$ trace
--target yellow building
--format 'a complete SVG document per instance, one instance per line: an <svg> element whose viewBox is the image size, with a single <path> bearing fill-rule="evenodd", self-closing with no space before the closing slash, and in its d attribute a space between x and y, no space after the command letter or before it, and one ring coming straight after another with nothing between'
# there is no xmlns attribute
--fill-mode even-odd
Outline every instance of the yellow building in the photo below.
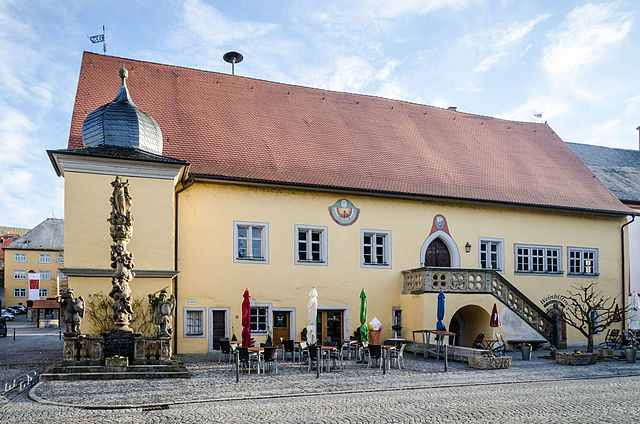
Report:
<svg viewBox="0 0 640 424"><path fill-rule="evenodd" d="M469 346L479 332L490 332L489 315L495 302L502 322L501 332L507 340L548 339L551 322L547 315L554 304L561 306L570 286L593 282L624 306L627 262L625 222L633 212L618 201L547 125L503 120L393 100L307 88L197 70L84 53L68 148L48 152L57 173L65 178L65 272L76 294L110 293L109 225L111 182L118 175L128 180L135 229L128 249L135 255L134 298L168 287L177 298L174 345L177 353L206 352L215 348L220 337L240 336L242 294L247 287L252 295L251 333L260 342L267 336L298 339L307 322L308 293L314 285L320 295L316 330L322 337L347 338L359 327L360 292L364 287L368 300L368 322L375 316L383 323L382 337L400 336L411 339L413 330L435 329L438 291L446 293L445 325L457 334L456 344ZM124 64L130 75L113 101L118 70ZM577 332L567 327L565 336L568 343L583 341ZM85 320L82 331L91 331Z"/></svg>
<svg viewBox="0 0 640 424"><path fill-rule="evenodd" d="M58 270L64 266L64 247L63 243L64 223L63 219L48 218L21 237L14 241L4 249L5 255L5 297L6 305L27 305L27 300L54 298L58 295L60 280L66 280L65 276ZM28 274L31 272L39 274L39 290L30 298Z"/></svg>

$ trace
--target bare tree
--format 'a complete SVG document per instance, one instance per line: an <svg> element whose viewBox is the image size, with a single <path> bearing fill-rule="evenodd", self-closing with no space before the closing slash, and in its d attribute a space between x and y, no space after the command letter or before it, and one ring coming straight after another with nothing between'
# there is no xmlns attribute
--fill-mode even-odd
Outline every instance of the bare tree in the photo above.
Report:
<svg viewBox="0 0 640 424"><path fill-rule="evenodd" d="M566 299L567 306L564 309L564 319L567 324L575 328L583 334L588 339L587 351L593 353L594 344L593 339L595 335L605 330L613 323L620 320L620 317L625 315L626 307L616 313L615 309L615 299L604 295L601 291L595 289L596 283L594 282L588 285L578 287L572 286L574 290L568 290L569 295Z"/></svg>

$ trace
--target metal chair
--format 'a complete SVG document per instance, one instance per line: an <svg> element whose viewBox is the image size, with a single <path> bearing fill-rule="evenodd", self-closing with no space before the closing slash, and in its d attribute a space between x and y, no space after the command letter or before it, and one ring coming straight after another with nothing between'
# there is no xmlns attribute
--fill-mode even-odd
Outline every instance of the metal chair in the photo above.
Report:
<svg viewBox="0 0 640 424"><path fill-rule="evenodd" d="M257 371L259 375L259 364L258 355L252 352L248 352L248 348L239 347L238 349L239 361L243 370L246 366L248 374L250 373L252 362L257 362Z"/></svg>
<svg viewBox="0 0 640 424"><path fill-rule="evenodd" d="M309 345L308 348L308 370L311 371L312 369L312 365L314 361L316 362L316 366L320 371L321 372L322 371L320 363L320 357L318 356L318 352L317 345Z"/></svg>
<svg viewBox="0 0 640 424"><path fill-rule="evenodd" d="M225 354L229 364L231 361L231 357L232 347L228 340L221 340L220 343L220 348L222 355L223 353L224 356Z"/></svg>
<svg viewBox="0 0 640 424"><path fill-rule="evenodd" d="M305 354L309 355L308 354L308 346L306 341L301 341L298 348L297 352L299 356L299 360L302 364L303 360L304 362Z"/></svg>
<svg viewBox="0 0 640 424"><path fill-rule="evenodd" d="M276 373L278 372L277 357L277 347L265 347L263 354L263 370L267 370L271 371L271 367L274 362L275 364ZM268 368L267 366L268 363Z"/></svg>
<svg viewBox="0 0 640 424"><path fill-rule="evenodd" d="M394 362L397 369L402 369L402 367L406 368L403 355L406 344L405 343L401 343L399 349L393 350L390 351L390 361Z"/></svg>
<svg viewBox="0 0 640 424"><path fill-rule="evenodd" d="M295 348L294 341L292 340L283 340L282 343L283 361L287 360L286 359L286 354L289 353L291 354L292 361L296 362L295 361Z"/></svg>
<svg viewBox="0 0 640 424"><path fill-rule="evenodd" d="M496 344L493 348L492 346L491 352L499 356L503 356L506 350L506 343L505 343L501 334L497 334L496 336L496 340L497 340Z"/></svg>
<svg viewBox="0 0 640 424"><path fill-rule="evenodd" d="M478 349L484 349L483 343L485 335L484 333L479 333L476 338L472 344L472 347Z"/></svg>
<svg viewBox="0 0 640 424"><path fill-rule="evenodd" d="M376 364L377 366L379 362L379 367L383 366L382 365L381 356L382 358L382 352L381 345L371 344L368 345L369 354L368 367L372 366L371 365L372 360L376 360Z"/></svg>

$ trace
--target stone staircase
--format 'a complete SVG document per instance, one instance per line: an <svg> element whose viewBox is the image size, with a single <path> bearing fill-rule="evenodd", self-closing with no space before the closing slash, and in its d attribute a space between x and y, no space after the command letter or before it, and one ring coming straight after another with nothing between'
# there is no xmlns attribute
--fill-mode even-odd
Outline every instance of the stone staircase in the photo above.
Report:
<svg viewBox="0 0 640 424"><path fill-rule="evenodd" d="M424 267L403 271L403 294L437 293L441 290L446 293L485 294L491 294L515 313L543 337L553 345L553 330L554 322L537 304L523 294L512 284L501 275L492 270L449 268Z"/></svg>
<svg viewBox="0 0 640 424"><path fill-rule="evenodd" d="M115 379L145 379L168 378L190 378L190 373L181 362L174 359L171 363L155 365L132 365L119 367L115 366L83 365L66 365L55 367L47 372L40 375L40 381L65 380L92 380Z"/></svg>

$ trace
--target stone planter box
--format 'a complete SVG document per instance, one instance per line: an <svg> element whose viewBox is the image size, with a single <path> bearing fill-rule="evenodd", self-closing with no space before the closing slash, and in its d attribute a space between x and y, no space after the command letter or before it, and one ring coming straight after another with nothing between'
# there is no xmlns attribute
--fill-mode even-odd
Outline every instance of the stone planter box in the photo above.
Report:
<svg viewBox="0 0 640 424"><path fill-rule="evenodd" d="M129 365L129 361L127 357L107 357L109 358L105 358L105 366L108 367L126 367Z"/></svg>
<svg viewBox="0 0 640 424"><path fill-rule="evenodd" d="M614 349L603 348L599 348L597 351L597 355L598 359L603 360L614 359L614 353L615 355Z"/></svg>
<svg viewBox="0 0 640 424"><path fill-rule="evenodd" d="M488 370L497 369L506 369L510 368L511 360L512 358L509 356L495 357L477 356L473 356L468 358L468 362L470 367L472 368Z"/></svg>
<svg viewBox="0 0 640 424"><path fill-rule="evenodd" d="M596 363L597 355L596 353L583 353L561 352L556 352L555 356L557 364L579 366L584 365L592 365Z"/></svg>

